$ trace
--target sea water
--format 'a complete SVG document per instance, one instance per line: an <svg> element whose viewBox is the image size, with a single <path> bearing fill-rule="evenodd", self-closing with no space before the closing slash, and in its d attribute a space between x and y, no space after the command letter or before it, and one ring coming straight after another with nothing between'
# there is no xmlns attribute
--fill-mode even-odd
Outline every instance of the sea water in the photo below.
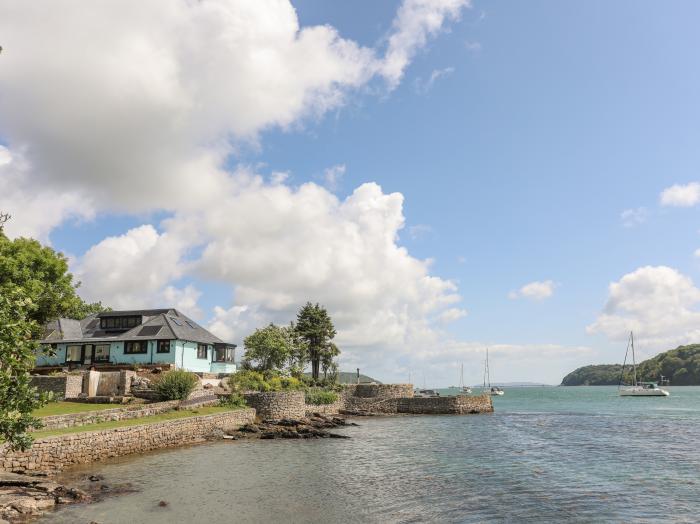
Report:
<svg viewBox="0 0 700 524"><path fill-rule="evenodd" d="M495 413L487 415L402 416L355 419L362 426L339 430L352 439L219 442L123 458L87 467L84 472L103 474L108 484L132 483L138 491L89 505L69 507L43 518L43 522L78 523L280 522L694 522L700 521L700 387L670 387L671 397L647 398L620 398L615 387L532 387L506 389L505 396L494 398Z"/></svg>

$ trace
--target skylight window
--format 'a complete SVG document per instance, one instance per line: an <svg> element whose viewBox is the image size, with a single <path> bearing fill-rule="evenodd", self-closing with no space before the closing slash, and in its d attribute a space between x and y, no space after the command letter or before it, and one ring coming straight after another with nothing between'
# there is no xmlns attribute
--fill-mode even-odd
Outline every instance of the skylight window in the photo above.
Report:
<svg viewBox="0 0 700 524"><path fill-rule="evenodd" d="M188 326L193 329L197 328L193 325L193 323L189 321L185 321Z"/></svg>
<svg viewBox="0 0 700 524"><path fill-rule="evenodd" d="M178 326L182 326L182 324L180 320L176 318L171 316L172 317L168 317Z"/></svg>

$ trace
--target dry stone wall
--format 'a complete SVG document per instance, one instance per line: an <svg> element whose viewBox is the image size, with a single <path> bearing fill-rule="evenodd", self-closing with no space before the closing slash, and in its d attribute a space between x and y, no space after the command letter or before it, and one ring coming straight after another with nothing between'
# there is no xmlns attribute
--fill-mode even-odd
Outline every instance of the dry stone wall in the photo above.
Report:
<svg viewBox="0 0 700 524"><path fill-rule="evenodd" d="M72 465L95 462L109 458L150 451L157 449L185 445L203 441L206 436L217 430L234 431L246 424L254 421L255 413L253 409L242 409L218 414L174 420L165 422L99 431L79 433L37 440L29 451L21 452L10 452L6 445L0 446L0 470L21 473L36 471L58 471Z"/></svg>
<svg viewBox="0 0 700 524"><path fill-rule="evenodd" d="M266 392L246 393L244 397L248 406L255 409L259 417L263 419L276 420L287 418L296 419L303 418L306 413L305 394L301 391L288 391L286 392Z"/></svg>
<svg viewBox="0 0 700 524"><path fill-rule="evenodd" d="M415 396L412 384L358 384L356 385L350 385L346 386L347 396L365 398L409 398Z"/></svg>
<svg viewBox="0 0 700 524"><path fill-rule="evenodd" d="M37 375L31 377L30 383L32 387L36 387L40 392L52 392L56 399L76 398L82 393L83 381L82 375L76 375L44 376Z"/></svg>
<svg viewBox="0 0 700 524"><path fill-rule="evenodd" d="M397 413L418 414L471 414L493 412L493 406L491 397L487 395L482 395L478 396L461 396L439 397L425 397L403 398L397 402Z"/></svg>
<svg viewBox="0 0 700 524"><path fill-rule="evenodd" d="M160 414L176 409L179 405L181 401L176 400L174 401L162 402L146 405L122 407L118 408L92 411L71 414L43 417L41 420L44 425L42 429L59 429L72 427L76 427L108 421L117 421L138 418Z"/></svg>

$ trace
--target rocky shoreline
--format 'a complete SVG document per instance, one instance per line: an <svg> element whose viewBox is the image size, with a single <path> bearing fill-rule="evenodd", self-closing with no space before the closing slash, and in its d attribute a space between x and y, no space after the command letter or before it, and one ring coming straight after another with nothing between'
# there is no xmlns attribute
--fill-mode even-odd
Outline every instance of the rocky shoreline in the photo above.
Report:
<svg viewBox="0 0 700 524"><path fill-rule="evenodd" d="M108 496L114 496L135 491L131 485L110 486L101 475L83 474L75 477L68 475L53 476L48 473L37 472L32 474L0 473L0 524L10 524L30 522L45 514L70 504L98 502ZM236 431L215 430L206 437L208 441L225 440L315 439L324 438L350 438L349 436L333 433L327 430L358 425L341 417L324 415L315 413L309 416L298 419L265 420L255 423L246 424ZM158 505L167 506L167 501L161 501Z"/></svg>
<svg viewBox="0 0 700 524"><path fill-rule="evenodd" d="M263 420L262 422L246 424L238 430L221 435L221 438L229 440L250 439L306 439L329 438L351 438L348 436L330 432L329 429L333 429L358 425L341 417L324 415L319 413L315 413L310 416L297 419L287 418L279 420Z"/></svg>

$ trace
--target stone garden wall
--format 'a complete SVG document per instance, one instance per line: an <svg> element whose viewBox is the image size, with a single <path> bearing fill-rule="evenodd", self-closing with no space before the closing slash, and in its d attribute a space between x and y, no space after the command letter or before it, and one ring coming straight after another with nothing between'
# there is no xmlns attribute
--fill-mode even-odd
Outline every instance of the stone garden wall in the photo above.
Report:
<svg viewBox="0 0 700 524"><path fill-rule="evenodd" d="M115 421L131 419L161 414L176 409L180 404L179 400L163 402L144 405L131 406L69 414L44 417L40 419L44 425L40 430L53 429L59 429L71 427L76 427L108 421Z"/></svg>
<svg viewBox="0 0 700 524"><path fill-rule="evenodd" d="M471 414L493 412L492 398L488 395L481 395L478 396L425 397L401 398L397 404L397 412L411 414Z"/></svg>
<svg viewBox="0 0 700 524"><path fill-rule="evenodd" d="M248 406L255 409L259 417L263 419L276 420L287 418L296 419L303 418L306 413L305 395L303 391L288 391L286 392L266 392L246 393L244 397Z"/></svg>
<svg viewBox="0 0 700 524"><path fill-rule="evenodd" d="M415 396L412 384L358 384L356 385L349 385L345 386L346 393L349 397L370 398L376 399L381 398L407 398Z"/></svg>
<svg viewBox="0 0 700 524"><path fill-rule="evenodd" d="M255 412L251 409L243 409L212 415L173 420L165 422L99 431L79 433L36 440L29 452L9 452L6 445L0 446L0 470L21 473L36 471L57 471L71 465L89 463L114 457L201 442L208 435L217 430L234 431L243 425L254 422Z"/></svg>
<svg viewBox="0 0 700 524"><path fill-rule="evenodd" d="M81 394L83 386L83 378L81 374L75 375L45 376L31 376L31 386L36 388L41 392L52 392L56 399L76 398Z"/></svg>

